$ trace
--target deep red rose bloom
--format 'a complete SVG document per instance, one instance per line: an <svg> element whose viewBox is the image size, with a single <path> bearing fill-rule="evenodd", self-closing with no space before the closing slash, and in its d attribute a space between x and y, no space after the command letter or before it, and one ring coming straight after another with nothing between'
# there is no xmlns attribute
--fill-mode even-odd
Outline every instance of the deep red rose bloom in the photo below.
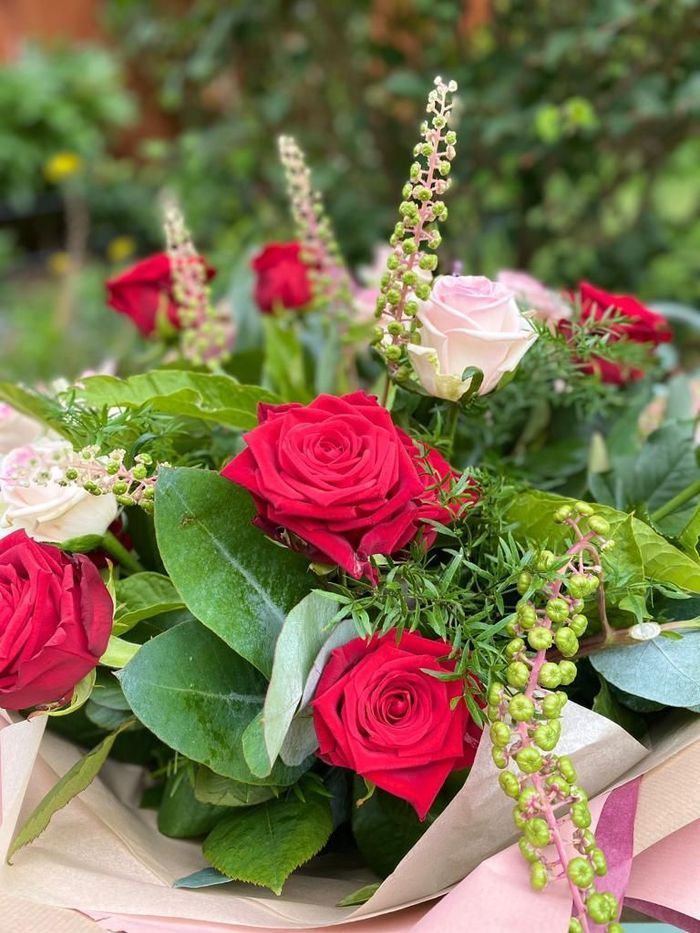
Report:
<svg viewBox="0 0 700 933"><path fill-rule="evenodd" d="M178 309L172 290L171 263L166 253L157 253L140 261L119 275L109 279L106 283L109 305L116 311L129 317L144 336L150 336L155 331L159 317L166 317L173 327L179 328ZM206 264L207 279L211 279L217 272Z"/></svg>
<svg viewBox="0 0 700 933"><path fill-rule="evenodd" d="M112 627L113 609L112 600L96 568L86 556L68 554L54 546L34 541L23 531L17 531L0 540L0 708L21 709L66 699L74 686L94 668L105 651Z"/></svg>
<svg viewBox="0 0 700 933"><path fill-rule="evenodd" d="M412 633L404 633L397 645L396 632L368 641L358 638L333 651L319 681L312 706L320 758L330 764L350 769L384 790L411 803L420 819L424 819L449 774L473 764L481 731L471 718L463 701L451 709L451 701L464 693L463 680L441 681L423 671L428 670L452 672L457 661L447 659L451 645Z"/></svg>
<svg viewBox="0 0 700 933"><path fill-rule="evenodd" d="M311 301L312 293L307 266L300 259L300 244L296 242L288 243L271 243L253 258L251 265L256 274L255 299L261 311L268 313L279 307L290 309L300 309Z"/></svg>
<svg viewBox="0 0 700 933"><path fill-rule="evenodd" d="M582 321L600 320L612 309L619 315L623 315L630 320L613 325L613 339L624 339L634 342L654 345L671 340L672 336L668 323L664 316L646 307L635 298L630 296L611 294L586 282L580 282L579 289ZM608 383L621 384L641 378L644 374L643 370L601 358L594 358L587 367L588 371L598 373L603 381Z"/></svg>
<svg viewBox="0 0 700 933"><path fill-rule="evenodd" d="M422 529L427 545L435 539L435 530L424 522L429 519L449 524L461 504L447 509L440 500L442 490L448 489L455 474L442 456L433 449L425 455L407 435L394 425L387 410L362 391L340 397L321 395L307 407L297 403L276 406L261 404L259 408L259 426L244 436L248 447L223 469L222 475L252 492L258 511L256 522L269 536L280 538L283 529L302 540L311 559L338 564L357 579L365 574L374 580L375 572L369 559L374 554L390 555L406 547Z"/></svg>

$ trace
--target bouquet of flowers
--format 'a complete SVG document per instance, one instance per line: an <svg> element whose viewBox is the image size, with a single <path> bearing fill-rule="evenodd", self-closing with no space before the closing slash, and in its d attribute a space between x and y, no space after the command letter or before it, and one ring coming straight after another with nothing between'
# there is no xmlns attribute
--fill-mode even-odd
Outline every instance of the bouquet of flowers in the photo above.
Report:
<svg viewBox="0 0 700 933"><path fill-rule="evenodd" d="M182 888L241 881L280 894L291 875L321 852L364 862L376 879L345 896L343 906L362 904L461 799L505 822L487 855L519 836L523 870L537 891L563 878L570 889L570 932L620 929L621 892L608 884L606 850L596 836L589 798L634 763L626 752L681 711L700 712L700 476L696 452L697 384L684 371L668 319L634 299L584 283L563 292L548 288L524 272L502 270L496 278L435 272L457 139L450 120L454 85L436 78L389 244L359 279L345 262L301 151L290 137L279 141L297 239L268 245L252 262L256 311L211 303L212 270L195 248L176 203L165 207L166 250L107 282L109 305L132 319L161 355L149 372L90 376L46 390L0 383L0 707L48 720L48 729L88 749L20 825L8 852L18 863L58 810L86 789L109 757L143 767L143 807L157 810L158 829L167 837L201 840L202 871L177 881ZM565 748L602 764L587 788ZM602 759L591 751L600 735L606 736Z"/></svg>

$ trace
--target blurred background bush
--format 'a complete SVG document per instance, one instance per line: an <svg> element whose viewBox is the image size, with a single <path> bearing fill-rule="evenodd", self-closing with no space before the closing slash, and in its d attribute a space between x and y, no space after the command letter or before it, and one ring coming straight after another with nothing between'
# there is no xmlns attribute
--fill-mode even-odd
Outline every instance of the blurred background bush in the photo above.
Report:
<svg viewBox="0 0 700 933"><path fill-rule="evenodd" d="M502 266L526 268L553 285L568 286L585 277L614 291L631 291L643 298L700 304L700 0L332 0L62 0L4 0L0 7L0 366L3 378L39 379L77 370L128 347L130 327L104 308L102 279L132 258L160 248L158 196L165 186L179 195L199 247L220 270L217 287L223 292L257 243L292 236L275 144L279 132L293 133L305 149L348 258L361 264L391 230L427 93L437 72L460 82L459 139L442 261L445 270L460 260L465 271L491 274Z"/></svg>

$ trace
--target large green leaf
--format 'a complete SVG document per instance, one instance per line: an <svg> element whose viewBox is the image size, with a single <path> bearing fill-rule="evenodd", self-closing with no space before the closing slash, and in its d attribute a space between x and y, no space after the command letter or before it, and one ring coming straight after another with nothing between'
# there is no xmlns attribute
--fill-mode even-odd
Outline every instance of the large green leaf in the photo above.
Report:
<svg viewBox="0 0 700 933"><path fill-rule="evenodd" d="M200 801L195 795L190 774L184 771L179 771L167 780L158 811L158 829L164 835L174 838L190 838L203 835L211 831L220 819L229 812L227 807Z"/></svg>
<svg viewBox="0 0 700 933"><path fill-rule="evenodd" d="M653 582L671 584L695 593L700 593L700 564L675 547L640 519L606 506L596 505L596 512L609 521L616 546L604 556L607 571L614 575L617 582L642 582L645 578ZM513 532L516 538L555 548L561 547L568 537L567 527L554 523L553 516L559 506L575 501L550 493L530 490L519 493L508 510L508 517L514 524Z"/></svg>
<svg viewBox="0 0 700 933"><path fill-rule="evenodd" d="M162 470L157 486L155 516L157 536L162 559L175 586L192 613L242 656L268 676L271 672L275 642L287 614L311 588L312 578L302 557L273 543L251 524L255 511L249 493L213 472L186 468Z"/></svg>
<svg viewBox="0 0 700 933"><path fill-rule="evenodd" d="M637 645L608 649L592 655L590 659L593 666L607 681L628 693L674 707L690 707L700 704L700 633L687 633L682 638L672 640L660 636Z"/></svg>
<svg viewBox="0 0 700 933"><path fill-rule="evenodd" d="M170 611L184 607L184 603L169 578L158 573L144 572L134 574L118 581L116 585L116 604L114 634L119 635L131 629L139 622Z"/></svg>
<svg viewBox="0 0 700 933"><path fill-rule="evenodd" d="M218 824L209 835L203 845L204 854L214 867L232 879L264 886L279 894L290 874L320 851L333 831L329 799L310 793L304 802L292 793L286 797L266 802L254 807L236 810Z"/></svg>
<svg viewBox="0 0 700 933"><path fill-rule="evenodd" d="M261 711L267 686L265 679L255 668L199 623L193 621L181 623L148 641L119 675L124 694L137 718L161 740L190 759L206 765L214 771L244 783L290 784L294 782L306 768L290 769L282 765L272 771L268 781L257 780L247 767L243 753L242 738L247 727Z"/></svg>
<svg viewBox="0 0 700 933"><path fill-rule="evenodd" d="M75 391L78 400L91 407L140 407L146 405L155 410L174 415L198 418L216 422L229 428L243 430L253 428L257 423L257 406L261 401L270 402L280 401L273 394L259 387L242 385L231 377L224 375L172 370L157 370L123 379L111 376L94 376L82 380L81 387Z"/></svg>
<svg viewBox="0 0 700 933"><path fill-rule="evenodd" d="M118 735L130 726L133 720L128 720L72 766L44 797L17 833L8 852L7 858L8 862L17 851L35 839L45 830L54 814L65 806L76 796L86 789L97 775L107 758Z"/></svg>
<svg viewBox="0 0 700 933"><path fill-rule="evenodd" d="M655 431L648 439L632 462L626 464L622 478L628 507L644 504L649 512L653 512L680 493L700 475L695 457L694 428L692 422L672 422Z"/></svg>

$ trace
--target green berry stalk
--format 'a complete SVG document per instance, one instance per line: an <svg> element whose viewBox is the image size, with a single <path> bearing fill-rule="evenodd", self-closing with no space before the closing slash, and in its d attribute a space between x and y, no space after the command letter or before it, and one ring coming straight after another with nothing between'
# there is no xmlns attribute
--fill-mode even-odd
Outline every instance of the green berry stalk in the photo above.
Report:
<svg viewBox="0 0 700 933"><path fill-rule="evenodd" d="M518 845L530 868L531 885L540 891L552 880L566 876L574 901L569 933L590 933L591 924L605 924L609 933L619 932L617 900L610 892L598 893L594 881L607 873L606 859L590 829L591 817L586 793L577 783L576 773L570 758L553 753L561 734L561 714L568 696L557 688L571 684L578 673L573 659L588 623L583 611L586 599L597 593L604 623L604 595L600 550L611 545L604 537L610 530L606 520L594 514L591 506L584 502L558 510L554 519L570 527L575 540L560 559L548 550L539 554L535 571L521 574L517 585L522 597L506 630L513 637L504 650L508 659L504 682L494 682L489 689L488 706L493 760L502 771L498 780L505 793L516 801L512 818L523 834ZM566 843L560 828L565 820L574 825L571 846ZM560 661L547 660L548 649L555 649Z"/></svg>

